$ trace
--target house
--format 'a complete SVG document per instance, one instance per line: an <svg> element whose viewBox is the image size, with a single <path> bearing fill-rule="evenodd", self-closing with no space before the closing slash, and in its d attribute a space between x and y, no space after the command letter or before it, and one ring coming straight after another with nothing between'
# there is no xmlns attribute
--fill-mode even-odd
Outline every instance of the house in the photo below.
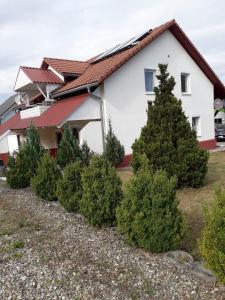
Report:
<svg viewBox="0 0 225 300"><path fill-rule="evenodd" d="M15 96L17 95L13 95L6 99L0 106L0 124L2 124L10 118L15 114L15 110L17 106L16 102L15 101Z"/></svg>
<svg viewBox="0 0 225 300"><path fill-rule="evenodd" d="M146 122L146 110L148 101L154 100L153 88L157 83L158 63L167 63L170 74L174 76L176 83L174 94L182 100L183 108L192 126L196 130L200 146L207 149L216 148L216 142L214 136L214 114L213 103L215 98L225 99L225 89L224 85L175 21L174 19L158 27L149 30L86 61L81 61L50 58L44 58L39 68L21 67L18 72L14 89L17 93L17 103L22 110L0 126L0 157L6 164L8 154L18 147L18 144L26 137L26 129L32 121L39 131L41 143L54 154L61 139L63 123L68 122L73 129L74 134L81 144L86 141L92 150L102 153L104 146L104 136L107 132L108 119L111 119L113 129L118 138L125 147L126 158L124 164L128 162L132 153L131 146L135 139L140 135L141 129Z"/></svg>

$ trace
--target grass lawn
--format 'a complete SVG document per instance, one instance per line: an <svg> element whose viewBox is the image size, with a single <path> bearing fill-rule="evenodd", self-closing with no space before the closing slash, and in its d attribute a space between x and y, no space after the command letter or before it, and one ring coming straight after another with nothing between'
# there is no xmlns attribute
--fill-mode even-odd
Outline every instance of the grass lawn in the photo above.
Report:
<svg viewBox="0 0 225 300"><path fill-rule="evenodd" d="M208 173L206 177L205 184L202 188L197 189L187 188L177 190L177 195L180 205L180 207L184 214L186 218L187 226L188 227L186 236L183 242L182 249L190 253L197 258L199 257L198 250L197 241L200 235L203 224L203 206L209 204L212 200L214 195L214 191L215 187L219 185L223 187L225 184L225 152L219 152L215 153L211 153L210 155L208 167ZM124 184L126 182L132 177L132 170L121 170L118 171Z"/></svg>

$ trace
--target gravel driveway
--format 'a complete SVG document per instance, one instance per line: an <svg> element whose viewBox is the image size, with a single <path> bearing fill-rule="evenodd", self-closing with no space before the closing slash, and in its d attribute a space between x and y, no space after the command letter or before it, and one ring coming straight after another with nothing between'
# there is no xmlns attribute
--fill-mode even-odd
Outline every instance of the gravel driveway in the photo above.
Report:
<svg viewBox="0 0 225 300"><path fill-rule="evenodd" d="M30 189L16 190L8 189L4 183L0 181L0 299L78 299L102 299L106 300L115 299L205 299L225 299L225 292L221 287L217 287L195 275L188 266L179 267L175 264L165 255L156 255L125 245L122 239L116 232L114 228L97 229L87 224L82 216L67 213L56 203L47 203L37 198Z"/></svg>

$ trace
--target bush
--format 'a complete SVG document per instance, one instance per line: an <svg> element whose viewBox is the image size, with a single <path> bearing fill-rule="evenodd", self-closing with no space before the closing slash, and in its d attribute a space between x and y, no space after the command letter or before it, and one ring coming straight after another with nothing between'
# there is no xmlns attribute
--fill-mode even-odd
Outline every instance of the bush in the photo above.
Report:
<svg viewBox="0 0 225 300"><path fill-rule="evenodd" d="M207 267L208 267L217 275L221 282L225 283L225 190L218 189L216 190L215 199L210 212L208 208L205 211L205 227L203 230L201 239L199 243L201 253L206 262Z"/></svg>
<svg viewBox="0 0 225 300"><path fill-rule="evenodd" d="M72 131L67 123L66 123L63 128L63 132L62 139L58 147L56 159L57 159L57 163L62 169L68 164L82 159L82 154L77 140L73 134Z"/></svg>
<svg viewBox="0 0 225 300"><path fill-rule="evenodd" d="M109 119L108 124L109 128L108 133L105 138L105 142L106 142L105 146L104 155L113 165L116 165L122 162L124 158L125 153L124 146L122 146L120 142L115 135L112 129L111 121Z"/></svg>
<svg viewBox="0 0 225 300"><path fill-rule="evenodd" d="M80 204L80 208L81 212L88 220L91 224L99 226L104 225L112 225L115 221L115 210L117 206L120 202L122 198L121 181L117 174L115 169L104 157L98 156L94 156L91 160L89 166L85 168L82 174L82 178L83 194Z"/></svg>
<svg viewBox="0 0 225 300"><path fill-rule="evenodd" d="M10 187L16 189L28 187L30 184L31 173L28 160L27 161L26 156L22 146L21 146L18 153L15 153L15 157L14 155L10 155L6 172L7 183L8 183Z"/></svg>
<svg viewBox="0 0 225 300"><path fill-rule="evenodd" d="M162 169L166 171L169 177L176 175L178 182L178 186L185 186L198 187L202 185L207 171L208 153L204 150L199 148L196 133L191 127L182 109L182 103L172 93L175 83L174 78L169 76L166 65L159 64L160 73L157 77L159 81L159 86L154 89L155 93L155 98L154 102L149 102L147 114L147 123L142 129L140 137L136 140L132 146L133 151L132 162L132 167L136 173L140 167L140 155L144 154L148 157L150 166L154 171Z"/></svg>
<svg viewBox="0 0 225 300"><path fill-rule="evenodd" d="M125 239L129 243L153 252L162 252L176 249L180 244L184 231L183 218L177 206L176 195L176 181L174 177L168 179L165 172L160 170L154 173L144 168L137 173L126 186L123 199L120 206L117 209L117 226L119 232L125 235Z"/></svg>
<svg viewBox="0 0 225 300"><path fill-rule="evenodd" d="M51 157L49 153L45 153L45 154L41 159L38 165L37 171L35 176L31 179L31 185L36 194L42 198L46 200L52 201L57 199L56 194L57 182L60 178L61 174L56 164L55 160Z"/></svg>
<svg viewBox="0 0 225 300"><path fill-rule="evenodd" d="M36 174L36 170L39 162L44 153L44 149L42 145L40 144L40 140L38 132L36 128L31 123L27 130L27 135L26 140L24 144L24 148L23 148L25 153L26 159L28 162L32 176L33 176Z"/></svg>
<svg viewBox="0 0 225 300"><path fill-rule="evenodd" d="M72 212L78 212L79 210L79 203L82 197L82 191L81 174L82 170L81 163L79 162L75 162L70 164L65 167L63 176L62 177L58 182L57 187L57 196L61 204L67 211Z"/></svg>
<svg viewBox="0 0 225 300"><path fill-rule="evenodd" d="M6 173L7 181L10 187L15 188L23 188L29 186L31 178L35 175L38 163L40 159L44 153L44 148L41 146L38 133L34 126L31 124L27 130L27 137L25 142L20 146L18 151L14 155L10 156L8 164L7 172Z"/></svg>
<svg viewBox="0 0 225 300"><path fill-rule="evenodd" d="M90 162L90 160L93 155L93 153L88 146L86 142L84 142L81 147L81 157L82 165L84 166L88 166Z"/></svg>

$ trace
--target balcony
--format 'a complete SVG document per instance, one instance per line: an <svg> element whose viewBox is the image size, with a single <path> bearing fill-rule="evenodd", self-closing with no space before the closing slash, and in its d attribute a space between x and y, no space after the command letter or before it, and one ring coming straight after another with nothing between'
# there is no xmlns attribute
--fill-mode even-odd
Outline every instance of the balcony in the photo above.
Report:
<svg viewBox="0 0 225 300"><path fill-rule="evenodd" d="M42 105L38 106L37 106L23 110L20 113L21 120L22 119L37 117L41 116L41 114L45 112L45 111L49 109L50 106Z"/></svg>

